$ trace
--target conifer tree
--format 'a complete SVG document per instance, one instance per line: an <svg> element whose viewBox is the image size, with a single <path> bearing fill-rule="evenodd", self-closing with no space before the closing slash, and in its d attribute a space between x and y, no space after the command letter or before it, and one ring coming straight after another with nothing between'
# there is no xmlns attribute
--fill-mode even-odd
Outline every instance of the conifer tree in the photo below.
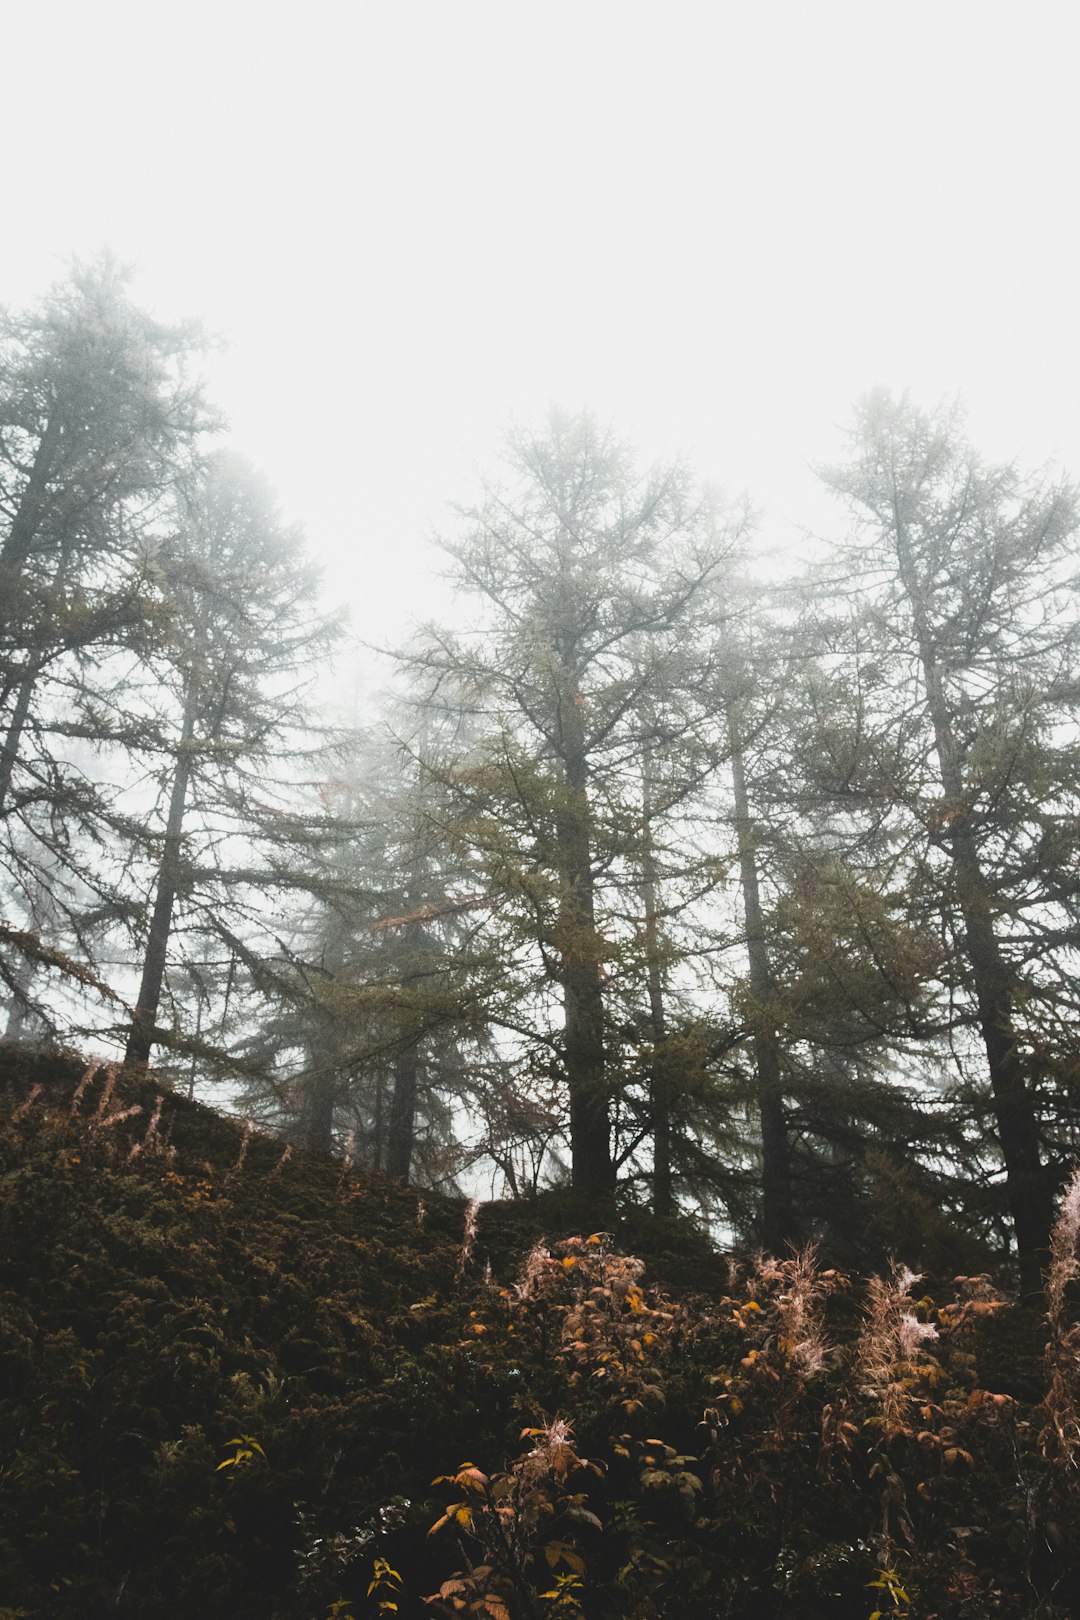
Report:
<svg viewBox="0 0 1080 1620"><path fill-rule="evenodd" d="M453 1149L451 1123L453 1110L479 1114L484 1084L476 1082L474 1062L482 1037L483 986L495 973L475 942L477 896L453 861L453 845L441 835L440 803L431 781L421 802L412 752L384 730L354 734L322 789L331 817L330 835L307 877L313 902L294 930L287 959L279 959L267 990L262 1032L244 1049L268 1062L268 1075L248 1088L251 1104L322 1152L352 1131L355 1158L406 1182L416 1172L422 1181L452 1179L470 1151Z"/></svg>
<svg viewBox="0 0 1080 1620"><path fill-rule="evenodd" d="M215 425L187 371L200 341L193 327L164 327L133 305L126 292L127 274L104 257L89 266L76 265L36 311L0 316L0 904L8 941L16 940L22 966L9 954L0 963L17 1007L39 961L57 966L72 950L84 978L94 978L94 938L100 921L123 914L123 895L87 852L128 832L94 754L122 727L122 699L117 703L123 655L146 646L149 563L160 505L203 434ZM47 915L38 901L48 891Z"/></svg>
<svg viewBox="0 0 1080 1620"><path fill-rule="evenodd" d="M1068 1075L1076 1061L1075 1042L1062 1031L1060 996L1077 936L1071 858L1077 831L1075 719L1080 639L1072 557L1078 521L1076 498L1067 485L1023 476L1015 467L986 465L964 440L956 411L927 414L879 392L858 407L849 460L824 476L853 516L852 535L837 547L819 585L823 609L817 629L831 675L820 698L836 801L857 809L865 832L884 852L906 851L910 913L945 935L954 969L941 975L942 992L957 1010L955 1041L969 1029L982 1049L963 1058L969 1078L982 1066L994 1147L1005 1173L1004 1195L1026 1288L1035 1287L1048 1236L1061 1123L1070 1113Z"/></svg>
<svg viewBox="0 0 1080 1620"><path fill-rule="evenodd" d="M160 612L168 640L156 663L164 700L143 725L147 750L156 753L160 819L154 829L148 923L143 927L140 984L125 1053L128 1063L145 1064L156 1042L175 1042L180 1030L163 1026L159 1016L170 963L193 963L192 945L213 941L228 967L259 976L263 957L283 930L274 908L282 896L305 891L307 878L296 862L296 849L307 835L297 773L311 754L312 738L304 697L341 625L319 609L317 573L304 555L299 533L282 521L268 487L240 459L218 453L177 493L176 532L157 557Z"/></svg>
<svg viewBox="0 0 1080 1620"><path fill-rule="evenodd" d="M746 585L737 624L729 630L712 693L726 732L727 756L718 767L717 813L724 823L737 890L730 917L717 923L716 946L723 949L732 1040L725 1061L753 1112L756 1193L743 1230L773 1252L856 1223L851 1207L863 1195L866 1153L902 1140L916 1151L928 1143L911 1088L899 1079L903 1050L925 1034L925 982L937 959L905 919L892 867L854 845L807 767L815 748L809 691L816 690L816 658L804 624Z"/></svg>
<svg viewBox="0 0 1080 1620"><path fill-rule="evenodd" d="M489 486L482 504L462 513L461 534L445 543L453 584L474 604L475 620L465 633L431 629L407 663L433 709L470 718L472 742L446 783L456 791L462 829L488 893L504 960L516 970L506 984L500 1017L507 1028L542 1046L565 1085L574 1189L601 1199L611 1196L621 1149L613 1140L621 1100L608 989L619 949L616 892L641 846L642 706L647 697L662 721L665 702L689 676L685 651L736 544L739 524L713 495L696 493L685 470L675 465L640 474L628 449L588 416L553 415L541 433L514 432L507 443L508 487Z"/></svg>

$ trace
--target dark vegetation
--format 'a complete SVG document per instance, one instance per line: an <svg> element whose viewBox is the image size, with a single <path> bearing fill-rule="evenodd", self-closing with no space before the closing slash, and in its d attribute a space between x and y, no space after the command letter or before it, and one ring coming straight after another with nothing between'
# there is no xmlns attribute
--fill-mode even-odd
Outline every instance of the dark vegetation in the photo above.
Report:
<svg viewBox="0 0 1080 1620"><path fill-rule="evenodd" d="M0 1278L0 1613L64 1620L188 1614L298 1620L383 1614L792 1617L1068 1617L1080 1605L1079 1366L1073 1288L1080 1188L1074 1185L1056 1234L1047 1312L1011 1304L986 1275L917 1278L887 1262L871 1280L829 1268L826 1256L721 1256L689 1222L630 1213L609 1235L575 1229L566 1194L473 1208L290 1145L104 1065L4 1048Z"/></svg>

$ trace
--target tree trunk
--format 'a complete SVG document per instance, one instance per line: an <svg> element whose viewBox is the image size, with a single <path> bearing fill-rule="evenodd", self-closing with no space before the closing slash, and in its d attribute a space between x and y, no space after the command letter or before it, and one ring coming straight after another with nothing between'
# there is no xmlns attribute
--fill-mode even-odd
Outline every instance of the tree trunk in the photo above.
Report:
<svg viewBox="0 0 1080 1620"><path fill-rule="evenodd" d="M8 982L12 995L4 1037L8 1041L41 1041L49 1026L41 1020L29 997L38 972L38 964L29 956L19 956ZM47 937L55 932L57 917L52 885L53 873L44 871L35 878L30 893L30 924L40 937Z"/></svg>
<svg viewBox="0 0 1080 1620"><path fill-rule="evenodd" d="M562 706L562 759L564 770L556 819L561 885L558 936L564 1015L564 1054L570 1105L572 1184L576 1192L606 1200L615 1190L615 1173L611 1151L609 1109L605 1070L604 1021L600 942L596 926L591 848L591 822L587 788L587 766L580 694L574 691Z"/></svg>
<svg viewBox="0 0 1080 1620"><path fill-rule="evenodd" d="M784 1104L780 1048L770 1011L774 983L763 922L753 829L740 739L733 709L728 710L735 820L747 946L749 982L754 1011L753 1039L762 1148L762 1204L761 1235L763 1246L774 1254L782 1253L785 1245L796 1238L795 1230L788 1131Z"/></svg>
<svg viewBox="0 0 1080 1620"><path fill-rule="evenodd" d="M187 692L181 735L172 787L164 844L139 994L128 1039L124 1062L130 1065L147 1065L156 1037L155 1028L164 976L174 906L182 870L182 840L186 801L192 766L192 740L194 735L196 702L193 683Z"/></svg>
<svg viewBox="0 0 1080 1620"><path fill-rule="evenodd" d="M385 1147L386 1168L391 1177L403 1183L408 1183L415 1140L416 1110L421 1058L421 1036L417 1035L405 1042L394 1060ZM422 921L415 917L404 926L402 946L408 953L401 982L401 989L405 1005L421 979L421 972L409 969L410 957L423 949L425 934ZM412 915L422 904L422 873L413 864L404 898L406 913Z"/></svg>
<svg viewBox="0 0 1080 1620"><path fill-rule="evenodd" d="M310 1082L304 1100L302 1122L303 1138L306 1145L314 1151L329 1154L332 1148L332 1130L336 1094L335 1075L322 1071Z"/></svg>
<svg viewBox="0 0 1080 1620"><path fill-rule="evenodd" d="M1012 979L995 934L990 900L971 830L958 824L951 832L952 856L979 1014L979 1023L987 1057L996 1126L1006 1171L1009 1207L1016 1237L1022 1284L1025 1293L1037 1293L1041 1286L1041 1268L1047 1256L1053 1216L1053 1200L1040 1157L1038 1117L1025 1081L1023 1058L1014 1029Z"/></svg>
<svg viewBox="0 0 1080 1620"><path fill-rule="evenodd" d="M19 749L29 712L37 677L34 669L23 678L18 687L16 701L0 753L0 814L4 811L19 753Z"/></svg>
<svg viewBox="0 0 1080 1620"><path fill-rule="evenodd" d="M670 1056L667 1050L667 1032L658 920L657 884L658 874L652 835L651 756L647 748L643 758L642 812L643 834L640 889L644 913L647 988L652 1041L650 1068L650 1108L653 1142L653 1213L658 1216L670 1216L675 1209L672 1174L672 1082Z"/></svg>
<svg viewBox="0 0 1080 1620"><path fill-rule="evenodd" d="M16 699L0 753L0 814L4 811L19 755L19 750L29 713L37 681L48 661L48 655L42 652L39 642L38 652L29 654L26 669L16 686L8 680L5 685L0 707L6 706L11 690L17 689ZM54 589L63 584L70 558L62 555L53 583ZM14 536L27 499L26 494L12 530ZM8 561L6 545L3 560ZM37 472L37 466L31 480L32 484Z"/></svg>
<svg viewBox="0 0 1080 1620"><path fill-rule="evenodd" d="M37 533L41 507L61 435L60 414L55 408L38 443L31 472L0 554L0 563L19 571L31 554Z"/></svg>
<svg viewBox="0 0 1080 1620"><path fill-rule="evenodd" d="M945 801L939 832L950 853L989 1074L993 1111L1005 1170L1008 1206L1016 1240L1022 1290L1026 1294L1038 1294L1053 1218L1053 1197L1041 1161L1038 1116L1025 1079L1023 1059L1013 1021L1014 980L995 932L992 899L969 818L960 754L931 629L904 524L897 511L895 520L900 577L911 607Z"/></svg>
<svg viewBox="0 0 1080 1620"><path fill-rule="evenodd" d="M386 1166L388 1174L394 1179L403 1183L408 1183L415 1137L415 1120L420 1061L419 1042L413 1042L397 1056L393 1071L393 1089L390 1103Z"/></svg>
<svg viewBox="0 0 1080 1620"><path fill-rule="evenodd" d="M35 975L33 962L23 957L12 972L10 986L12 998L9 1007L4 1036L5 1041L20 1042L25 1038L24 1032L28 1023L33 1018L33 1009L29 1000L29 995Z"/></svg>

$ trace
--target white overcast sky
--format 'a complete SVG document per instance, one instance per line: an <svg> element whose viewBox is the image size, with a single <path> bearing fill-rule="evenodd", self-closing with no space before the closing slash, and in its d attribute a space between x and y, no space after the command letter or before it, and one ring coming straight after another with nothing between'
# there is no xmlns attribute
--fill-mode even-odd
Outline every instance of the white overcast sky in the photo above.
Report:
<svg viewBox="0 0 1080 1620"><path fill-rule="evenodd" d="M652 458L675 451L766 509L765 533L780 541L797 521L822 521L807 464L833 455L855 395L880 382L925 401L963 394L973 437L992 455L1080 468L1080 323L1077 312L1078 6L990 0L647 0L174 0L3 0L0 21L5 67L0 123L5 157L0 303L32 303L70 257L106 246L138 267L136 296L163 316L200 315L229 345L211 364L212 393L231 418L234 443L267 472L324 563L335 599L350 600L358 633L379 639L435 602L423 545L511 415L532 420L552 402L596 407Z"/></svg>

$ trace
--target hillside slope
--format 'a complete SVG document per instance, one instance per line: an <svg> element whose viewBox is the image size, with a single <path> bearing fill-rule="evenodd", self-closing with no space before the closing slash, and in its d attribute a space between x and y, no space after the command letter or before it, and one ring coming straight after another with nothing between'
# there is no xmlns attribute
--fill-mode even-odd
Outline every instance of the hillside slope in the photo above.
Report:
<svg viewBox="0 0 1080 1620"><path fill-rule="evenodd" d="M0 1051L0 1615L69 1620L132 1616L305 1620L384 1613L421 1614L776 1617L1062 1615L1080 1612L1078 1503L1071 1449L1078 1367L1064 1290L1048 1364L1056 1383L1051 1408L1040 1407L1043 1323L1009 1306L983 1277L964 1281L951 1299L928 1300L903 1273L863 1289L805 1257L736 1268L685 1228L648 1229L670 1295L650 1289L643 1265L602 1234L571 1235L558 1202L483 1207L473 1236L464 1205L286 1148L196 1105L82 1061Z"/></svg>

